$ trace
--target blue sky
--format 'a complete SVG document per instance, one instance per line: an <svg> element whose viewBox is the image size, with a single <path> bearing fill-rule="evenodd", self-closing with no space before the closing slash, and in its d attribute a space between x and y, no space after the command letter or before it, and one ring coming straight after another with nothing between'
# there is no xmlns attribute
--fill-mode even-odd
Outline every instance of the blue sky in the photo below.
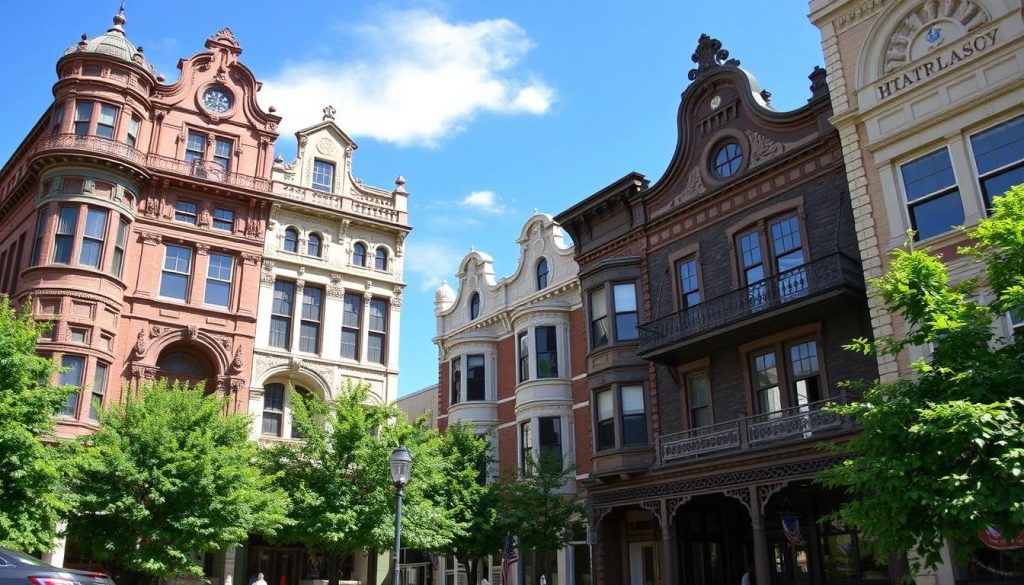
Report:
<svg viewBox="0 0 1024 585"><path fill-rule="evenodd" d="M308 1L127 1L127 34L170 81L177 79L176 61L202 49L206 37L229 26L245 50L241 58L265 84L259 101L285 117L276 150L290 160L295 155L294 130L320 121L320 108L329 103L337 107L337 122L360 146L353 159L353 173L370 184L388 187L399 173L406 177L413 231L406 243L406 291L401 324L400 395L437 382L433 294L442 277L453 283L459 262L471 246L494 257L497 278L513 273L519 250L515 240L533 209L556 215L629 171L642 172L654 183L664 171L677 141L676 112L699 34L710 33L770 91L777 110L794 109L809 98L807 74L823 62L818 32L808 23L806 1L737 0L732 2L581 0L427 0L418 2ZM0 97L0 157L6 160L51 100L57 58L85 32L94 37L107 29L119 3L114 0L5 2L7 48L6 89Z"/></svg>

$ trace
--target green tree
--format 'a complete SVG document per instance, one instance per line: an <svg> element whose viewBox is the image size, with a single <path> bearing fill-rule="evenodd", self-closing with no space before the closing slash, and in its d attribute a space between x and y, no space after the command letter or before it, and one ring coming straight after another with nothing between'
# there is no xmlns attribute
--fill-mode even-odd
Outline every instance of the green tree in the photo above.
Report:
<svg viewBox="0 0 1024 585"><path fill-rule="evenodd" d="M32 551L37 550L48 551L53 547L56 525L67 505L56 449L46 443L54 441L52 434L54 416L60 412L68 395L77 389L53 386L52 379L56 369L53 360L35 354L39 333L48 325L38 324L32 319L28 303L20 314L13 309L6 295L0 295L0 422L0 497L0 546Z"/></svg>
<svg viewBox="0 0 1024 585"><path fill-rule="evenodd" d="M99 431L83 438L72 448L72 487L76 502L68 525L75 542L99 560L109 561L121 581L137 578L139 572L161 577L203 573L191 554L222 550L243 543L251 533L272 535L285 519L287 498L256 465L258 446L249 440L251 417L227 412L227 401L204 393L202 388L161 381L143 384L137 392L127 392L126 400L101 412Z"/></svg>
<svg viewBox="0 0 1024 585"><path fill-rule="evenodd" d="M545 574L547 583L554 583L554 576L549 570L551 555L571 542L576 529L585 517L585 504L574 494L565 492L565 487L574 480L572 466L563 466L562 458L543 452L534 460L527 461L527 469L502 485L502 520L507 530L517 537L520 550L532 550L536 556L537 571L533 576L534 582L528 585L537 585L541 574Z"/></svg>
<svg viewBox="0 0 1024 585"><path fill-rule="evenodd" d="M265 451L266 465L279 479L277 484L288 493L291 501L290 522L281 533L281 540L302 542L309 550L322 554L327 562L329 580L332 585L337 582L340 561L355 551L371 549L388 550L393 546L396 491L391 482L389 461L392 449L403 443L413 456L412 477L404 492L402 523L403 542L408 546L429 550L440 549L465 528L455 520L453 511L434 503L448 484L449 462L441 454L441 440L436 432L426 429L424 419L411 424L394 405L366 405L370 386L347 381L335 400L303 399L295 392L291 393L295 424L303 438L301 442L274 446Z"/></svg>
<svg viewBox="0 0 1024 585"><path fill-rule="evenodd" d="M974 230L975 246L960 251L985 264L983 280L951 285L947 269L939 258L921 250L896 250L888 273L874 282L888 310L904 318L908 332L903 338L857 339L851 346L865 352L895 355L910 346L930 344L934 349L930 357L913 363L914 377L867 386L859 403L836 409L863 424L863 432L847 444L851 457L824 475L825 483L846 490L853 498L838 515L870 536L881 551L902 554L915 550L920 557L911 567L912 572L938 565L944 540L955 542L961 559L978 543L978 533L990 524L1000 525L1010 539L1024 526L1024 348L1022 340L997 339L992 320L1024 307L1024 188L1018 186L996 201L994 213ZM987 305L970 300L984 282L995 298Z"/></svg>

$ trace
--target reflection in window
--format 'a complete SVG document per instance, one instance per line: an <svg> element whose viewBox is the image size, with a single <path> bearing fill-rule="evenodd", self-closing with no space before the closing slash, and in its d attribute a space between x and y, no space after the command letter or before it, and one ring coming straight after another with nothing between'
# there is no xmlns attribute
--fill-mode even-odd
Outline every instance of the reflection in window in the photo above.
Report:
<svg viewBox="0 0 1024 585"><path fill-rule="evenodd" d="M638 316L635 284L631 282L613 285L616 337L617 341L632 340L639 338L638 325Z"/></svg>
<svg viewBox="0 0 1024 585"><path fill-rule="evenodd" d="M371 299L369 306L368 338L367 353L367 361L381 364L385 363L386 351L387 321L388 302L381 299Z"/></svg>
<svg viewBox="0 0 1024 585"><path fill-rule="evenodd" d="M215 253L210 253L204 301L207 304L225 307L229 305L233 267L233 258L227 255Z"/></svg>
<svg viewBox="0 0 1024 585"><path fill-rule="evenodd" d="M480 401L485 400L486 396L485 375L485 359L484 355L477 354L466 356L466 401Z"/></svg>
<svg viewBox="0 0 1024 585"><path fill-rule="evenodd" d="M300 326L299 350L304 352L319 353L319 346L322 308L323 300L323 289L308 286L303 289L302 302L302 310Z"/></svg>
<svg viewBox="0 0 1024 585"><path fill-rule="evenodd" d="M262 435L281 436L283 423L285 392L285 388L283 384L279 383L273 383L264 385L264 394L262 420Z"/></svg>
<svg viewBox="0 0 1024 585"><path fill-rule="evenodd" d="M192 249L186 247L165 245L165 259L161 279L160 296L184 301L187 297L191 264Z"/></svg>
<svg viewBox="0 0 1024 585"><path fill-rule="evenodd" d="M615 427L614 398L612 389L608 389L595 393L597 428L596 437L597 449L601 450L615 447Z"/></svg>
<svg viewBox="0 0 1024 585"><path fill-rule="evenodd" d="M319 234L313 233L308 235L307 244L307 255L315 257L320 257L322 253L322 240Z"/></svg>
<svg viewBox="0 0 1024 585"><path fill-rule="evenodd" d="M924 239L950 231L953 227L964 224L964 213L960 193L958 189L947 148L943 148L901 166L901 173L905 190L911 224L916 233L915 239Z"/></svg>
<svg viewBox="0 0 1024 585"><path fill-rule="evenodd" d="M604 288L600 288L590 292L590 335L592 347L598 347L607 344L609 340L607 308L606 292Z"/></svg>
<svg viewBox="0 0 1024 585"><path fill-rule="evenodd" d="M331 163L315 159L313 167L313 177L312 184L313 188L322 191L333 192L333 185L334 165Z"/></svg>
<svg viewBox="0 0 1024 585"><path fill-rule="evenodd" d="M79 258L79 264L99 269L102 256L103 246L107 225L108 211L103 209L89 208L87 213L82 243Z"/></svg>
<svg viewBox="0 0 1024 585"><path fill-rule="evenodd" d="M192 225L196 225L198 205L195 202L183 200L178 200L175 204L175 215L174 217L176 221L187 223Z"/></svg>
<svg viewBox="0 0 1024 585"><path fill-rule="evenodd" d="M621 388L622 432L623 446L647 444L647 434L646 417L644 404L643 387L636 384L636 386L625 386Z"/></svg>
<svg viewBox="0 0 1024 585"><path fill-rule="evenodd" d="M530 353L528 341L528 333L524 331L517 335L517 344L519 352L519 382L523 382L530 379L529 364L529 355Z"/></svg>
<svg viewBox="0 0 1024 585"><path fill-rule="evenodd" d="M752 355L753 385L758 408L760 413L767 413L781 410L781 398L779 386L779 379L774 350L770 350L765 352Z"/></svg>
<svg viewBox="0 0 1024 585"><path fill-rule="evenodd" d="M697 270L697 259L691 257L677 264L677 272L679 281L680 301L680 308L688 308L699 304L701 300Z"/></svg>
<svg viewBox="0 0 1024 585"><path fill-rule="evenodd" d="M541 290L547 287L548 283L548 263L546 258L541 257L537 264L536 273L536 280L537 290Z"/></svg>
<svg viewBox="0 0 1024 585"><path fill-rule="evenodd" d="M275 281L274 285L271 316L269 346L290 349L292 314L294 305L295 287L294 283L281 281Z"/></svg>
<svg viewBox="0 0 1024 585"><path fill-rule="evenodd" d="M707 371L689 373L686 377L686 389L690 428L697 428L707 426L712 423L712 416L710 404L710 388Z"/></svg>
<svg viewBox="0 0 1024 585"><path fill-rule="evenodd" d="M72 386L80 388L83 384L85 365L85 358L81 356L67 355L63 355L61 363L62 371L59 377L59 384L63 386ZM74 418L77 414L80 398L80 392L75 392L67 396L62 414Z"/></svg>
<svg viewBox="0 0 1024 585"><path fill-rule="evenodd" d="M206 368L200 359L188 351L178 350L163 353L157 361L157 367L165 372L200 378L208 376Z"/></svg>
<svg viewBox="0 0 1024 585"><path fill-rule="evenodd" d="M712 167L714 175L720 178L727 178L733 176L739 169L742 163L743 157L742 150L738 144L734 142L728 142L720 147L714 154Z"/></svg>
<svg viewBox="0 0 1024 585"><path fill-rule="evenodd" d="M345 293L343 300L343 319L341 337L341 356L348 359L359 360L359 341L362 313L362 296L349 293Z"/></svg>
<svg viewBox="0 0 1024 585"><path fill-rule="evenodd" d="M480 294L474 291L471 295L470 300L470 319L475 319L479 316L480 312Z"/></svg>
<svg viewBox="0 0 1024 585"><path fill-rule="evenodd" d="M353 247L352 264L356 266L366 266L366 261L367 249L364 243L356 242Z"/></svg>
<svg viewBox="0 0 1024 585"><path fill-rule="evenodd" d="M540 417L538 420L538 430L539 446L541 455L545 464L557 465L557 469L561 470L563 466L561 418L556 416L554 417Z"/></svg>
<svg viewBox="0 0 1024 585"><path fill-rule="evenodd" d="M993 199L1002 195L1015 185L1024 184L1024 115L972 136L970 141L987 209L991 210L993 206Z"/></svg>
<svg viewBox="0 0 1024 585"><path fill-rule="evenodd" d="M59 211L57 226L54 244L54 263L67 264L71 263L71 257L73 245L78 219L79 207L77 206L62 206Z"/></svg>
<svg viewBox="0 0 1024 585"><path fill-rule="evenodd" d="M229 232L233 232L234 226L235 212L232 210L220 208L215 208L213 214L212 225L213 229Z"/></svg>
<svg viewBox="0 0 1024 585"><path fill-rule="evenodd" d="M536 361L537 377L542 378L559 377L558 364L556 327L552 326L538 326L535 330L535 339Z"/></svg>
<svg viewBox="0 0 1024 585"><path fill-rule="evenodd" d="M299 232L294 228L290 227L285 230L284 239L284 251L294 253L298 253L298 248Z"/></svg>

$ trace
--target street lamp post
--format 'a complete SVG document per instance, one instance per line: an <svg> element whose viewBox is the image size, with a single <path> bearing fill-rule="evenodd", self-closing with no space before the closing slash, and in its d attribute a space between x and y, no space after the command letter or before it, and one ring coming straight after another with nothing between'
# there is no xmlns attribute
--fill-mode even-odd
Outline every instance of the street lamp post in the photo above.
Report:
<svg viewBox="0 0 1024 585"><path fill-rule="evenodd" d="M395 535L392 585L400 585L400 579L399 575L400 565L401 523L402 500L404 487L409 481L411 476L412 458L408 450L402 445L393 450L390 459L391 476L397 492L395 523Z"/></svg>

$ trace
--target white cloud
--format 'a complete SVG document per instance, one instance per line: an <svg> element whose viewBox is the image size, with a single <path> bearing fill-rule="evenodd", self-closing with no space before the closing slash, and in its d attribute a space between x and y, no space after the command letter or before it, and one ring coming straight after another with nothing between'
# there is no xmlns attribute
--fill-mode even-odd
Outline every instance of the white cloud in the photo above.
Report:
<svg viewBox="0 0 1024 585"><path fill-rule="evenodd" d="M406 256L404 266L409 281L420 291L425 292L436 290L445 278L454 287L454 276L465 253L458 250L444 241L436 240L417 241L417 243L406 246Z"/></svg>
<svg viewBox="0 0 1024 585"><path fill-rule="evenodd" d="M473 209L491 215L500 215L509 211L509 208L501 202L497 195L491 191L483 190L472 192L459 202L460 206Z"/></svg>
<svg viewBox="0 0 1024 585"><path fill-rule="evenodd" d="M555 99L555 92L541 80L516 73L515 67L533 46L525 31L509 19L498 19L469 22L450 22L425 11L413 10L379 14L379 24L362 24L354 30L361 57L337 62L323 60L294 63L265 81L259 100L264 107L275 105L283 119L280 130L286 134L319 121L320 110L329 103L337 107L336 121L347 133L402 145L436 145L439 140L462 129L479 112L544 114Z"/></svg>

